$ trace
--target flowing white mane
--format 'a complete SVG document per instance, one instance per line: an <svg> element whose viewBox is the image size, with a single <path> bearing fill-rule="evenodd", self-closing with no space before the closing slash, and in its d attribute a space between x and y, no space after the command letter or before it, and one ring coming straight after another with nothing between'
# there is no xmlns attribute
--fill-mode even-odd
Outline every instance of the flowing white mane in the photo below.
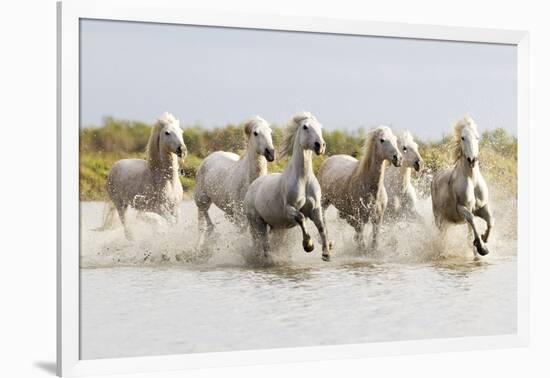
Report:
<svg viewBox="0 0 550 378"><path fill-rule="evenodd" d="M165 112L158 118L158 122L165 125L174 123L179 121L169 112Z"/></svg>
<svg viewBox="0 0 550 378"><path fill-rule="evenodd" d="M398 141L400 145L409 145L415 143L412 134L407 130L403 130L405 131L401 131L398 136Z"/></svg>

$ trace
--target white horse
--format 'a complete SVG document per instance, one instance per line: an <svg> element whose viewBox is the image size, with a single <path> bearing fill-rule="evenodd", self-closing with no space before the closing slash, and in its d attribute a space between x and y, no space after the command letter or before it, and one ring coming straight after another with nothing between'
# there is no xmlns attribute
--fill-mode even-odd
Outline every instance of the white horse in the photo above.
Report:
<svg viewBox="0 0 550 378"><path fill-rule="evenodd" d="M445 233L448 224L462 224L467 222L474 235L474 259L478 260L478 254L483 256L490 253L485 244L489 237L494 221L488 202L489 196L488 189L479 169L478 156L479 151L478 142L479 138L476 125L470 117L464 117L454 127L454 142L453 155L455 162L454 167L441 171L434 176L431 186L432 205L436 226ZM487 228L484 234L480 235L473 216L481 217L487 224Z"/></svg>
<svg viewBox="0 0 550 378"><path fill-rule="evenodd" d="M409 131L403 131L397 137L397 145L403 157L403 162L400 168L390 166L385 170L385 180L384 182L388 197L388 203L384 217L387 219L396 219L400 217L420 219L419 215L416 208L417 197L415 189L411 182L411 175L413 167L416 172L420 171L423 161L421 156L418 150L418 146Z"/></svg>
<svg viewBox="0 0 550 378"><path fill-rule="evenodd" d="M319 184L313 173L312 162L312 150L318 155L324 154L326 145L322 136L321 125L315 117L308 112L304 112L294 116L286 128L282 148L282 156L292 155L283 172L262 176L256 179L249 188L245 198L245 208L256 250L262 250L265 258L270 259L270 252L268 226L274 229L285 229L294 227L298 225L302 231L304 251L311 252L315 247L305 225L306 217L312 219L318 230L322 243L322 258L327 262L330 258L326 229L321 204L321 193Z"/></svg>
<svg viewBox="0 0 550 378"><path fill-rule="evenodd" d="M139 211L156 213L170 222L175 223L179 216L179 208L183 195L183 190L179 179L178 158L184 158L187 152L179 122L171 113L164 113L152 127L147 146L147 160L135 159L124 159L116 162L110 172L107 181L107 192L114 207L110 206L105 220L111 219L115 208L124 227L126 237L131 240L132 235L126 224L125 212L129 206Z"/></svg>
<svg viewBox="0 0 550 378"><path fill-rule="evenodd" d="M202 162L197 171L194 199L198 209L198 219L200 236L199 241L199 247L205 242L205 234L208 235L213 231L214 225L208 213L209 206L213 203L224 211L228 218L240 226L246 225L246 217L244 211L243 201L249 186L256 178L267 174L267 161L273 162L275 156L272 138L272 130L268 122L257 115L244 123L244 132L248 142L246 152L240 157L234 153L219 151L212 153Z"/></svg>
<svg viewBox="0 0 550 378"><path fill-rule="evenodd" d="M355 230L354 240L358 243L362 251L366 249L363 232L365 224L370 220L373 224L372 241L372 248L377 249L377 237L387 203L387 196L384 184L385 161L390 161L397 167L401 166L402 156L398 149L396 138L391 129L385 126L381 126L372 130L367 134L363 149L363 156L360 161L348 155L335 155L329 158L321 165L318 175L322 190L322 206L324 210L331 204L335 206L341 218L345 219Z"/></svg>

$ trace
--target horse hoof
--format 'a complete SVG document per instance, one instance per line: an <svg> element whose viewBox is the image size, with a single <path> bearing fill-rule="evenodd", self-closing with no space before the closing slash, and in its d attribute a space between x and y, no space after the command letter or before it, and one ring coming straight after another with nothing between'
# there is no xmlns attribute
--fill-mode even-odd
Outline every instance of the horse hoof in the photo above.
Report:
<svg viewBox="0 0 550 378"><path fill-rule="evenodd" d="M488 254L489 252L489 250L485 247L487 246L482 245L481 241L479 239L475 239L477 240L474 240L474 245L479 255L484 256Z"/></svg>
<svg viewBox="0 0 550 378"><path fill-rule="evenodd" d="M329 262L330 260L330 255L326 254L323 254L322 256L322 260L326 262Z"/></svg>
<svg viewBox="0 0 550 378"><path fill-rule="evenodd" d="M309 253L313 251L314 249L314 244L312 240L313 239L303 240L303 247L305 251L305 252Z"/></svg>

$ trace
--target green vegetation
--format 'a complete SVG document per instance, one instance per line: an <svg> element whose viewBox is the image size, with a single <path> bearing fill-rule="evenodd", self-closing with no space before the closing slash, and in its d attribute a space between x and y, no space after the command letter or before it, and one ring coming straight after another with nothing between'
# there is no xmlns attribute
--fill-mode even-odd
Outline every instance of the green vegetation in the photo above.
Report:
<svg viewBox="0 0 550 378"><path fill-rule="evenodd" d="M110 169L117 160L125 158L144 158L146 145L151 126L143 123L118 120L106 118L100 128L85 128L80 131L80 200L106 200L105 183ZM483 133L480 143L480 157L482 173L491 187L498 188L498 195L517 195L517 140L501 128ZM247 147L241 126L230 124L222 128L207 130L198 125L184 127L184 137L189 153L181 167L184 173L181 179L185 193L191 193L194 187L194 180L197 168L205 157L212 152L220 150L241 152ZM432 176L435 172L452 164L451 158L450 137L444 137L441 141L428 143L418 142L426 166L420 174L414 174L414 180L421 195L429 195L429 186ZM325 130L324 135L327 145L327 155L313 158L315 172L327 156L344 153L359 158L364 132L330 131ZM278 159L269 165L270 172L280 172L286 164L285 160ZM282 128L274 127L273 137L275 146L278 146L282 135Z"/></svg>

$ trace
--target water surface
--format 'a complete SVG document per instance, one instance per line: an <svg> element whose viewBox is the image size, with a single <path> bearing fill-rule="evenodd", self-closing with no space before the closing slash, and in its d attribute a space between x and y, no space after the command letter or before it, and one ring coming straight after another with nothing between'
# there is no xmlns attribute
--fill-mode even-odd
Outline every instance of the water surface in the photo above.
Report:
<svg viewBox="0 0 550 378"><path fill-rule="evenodd" d="M479 262L472 262L470 247L462 241L464 230L453 232L446 246L440 246L437 234L431 225L400 225L385 229L380 250L367 256L360 255L351 241L351 229L331 211L327 214L331 238L336 241L331 263L322 262L319 244L312 254L301 251L300 230L291 230L275 254L276 266L264 267L254 262L248 235L244 235L228 224L219 211L212 211L219 233L214 242L212 257L208 260L197 258L194 248L197 236L194 205L186 202L182 207L182 221L174 228L159 234L150 223L135 221L136 241L132 243L126 241L120 228L103 232L91 231L101 223L102 203L82 203L81 300L81 358L86 359L307 346L432 338L510 334L516 332L517 272L514 223L503 223L490 244L491 254ZM424 203L426 219L429 213Z"/></svg>

